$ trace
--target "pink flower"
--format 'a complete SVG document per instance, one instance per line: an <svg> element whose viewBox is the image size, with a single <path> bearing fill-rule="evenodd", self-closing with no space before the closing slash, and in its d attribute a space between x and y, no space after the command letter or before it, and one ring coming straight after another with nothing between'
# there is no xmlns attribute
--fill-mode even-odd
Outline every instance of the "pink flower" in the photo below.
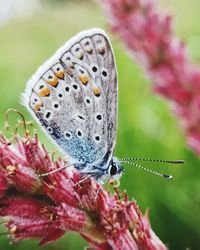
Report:
<svg viewBox="0 0 200 250"><path fill-rule="evenodd" d="M35 134L33 139L29 137L25 138L16 137L13 143L8 143L3 135L0 136L0 218L7 218L6 226L10 236L13 241L22 240L28 238L36 238L40 239L40 245L60 238L66 231L77 231L90 245L87 249L106 250L112 249L117 250L133 250L140 249L149 250L158 249L163 250L167 249L165 246L152 230L149 222L148 215L143 216L136 202L129 201L127 195L116 189L113 197L108 191L102 190L97 197L98 184L93 180L89 178L77 185L81 178L80 174L74 169L69 168L41 177L39 175L67 165L65 161L60 158L54 161L38 140L37 134Z"/></svg>
<svg viewBox="0 0 200 250"><path fill-rule="evenodd" d="M103 0L98 2L102 4L106 12L113 31L117 34L124 43L130 54L144 69L151 79L154 84L154 88L157 93L172 101L176 116L180 118L182 126L186 133L189 146L197 153L200 154L200 79L200 70L195 67L188 59L185 46L182 41L174 38L172 27L171 17L165 15L156 8L154 1L148 0Z"/></svg>

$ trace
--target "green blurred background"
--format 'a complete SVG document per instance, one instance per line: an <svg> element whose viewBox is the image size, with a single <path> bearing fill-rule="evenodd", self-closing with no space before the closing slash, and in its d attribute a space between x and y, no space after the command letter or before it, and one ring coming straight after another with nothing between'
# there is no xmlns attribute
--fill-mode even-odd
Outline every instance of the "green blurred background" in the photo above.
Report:
<svg viewBox="0 0 200 250"><path fill-rule="evenodd" d="M116 151L116 155L120 157L129 156L164 159L185 159L187 163L183 166L169 166L157 164L145 164L161 172L170 173L175 177L171 182L159 177L141 171L130 166L126 166L126 171L121 180L121 190L126 189L130 197L137 200L143 212L149 207L151 225L156 233L171 250L186 249L200 249L200 168L199 159L186 145L184 135L178 124L178 120L172 113L169 103L152 92L152 85L145 76L142 69L127 56L120 41L109 33L115 52L119 76L119 116L118 139ZM52 1L44 0L40 3L35 1L26 1L34 3L31 15L21 15L26 12L25 8L18 11L19 15L7 20L3 20L0 24L0 129L3 130L4 122L4 112L11 107L20 110L28 120L32 118L19 103L20 94L23 90L28 79L43 62L47 59L67 40L80 31L86 29L94 27L99 27L109 30L103 11L94 1ZM200 61L200 18L199 14L200 4L198 0L189 1L185 0L163 0L158 2L163 10L174 15L174 27L177 36L185 40L188 45L190 57L196 62ZM35 250L40 249L53 250L82 249L88 244L76 233L67 233L62 239L42 247L37 246L37 241L29 240L10 245L7 236L0 236L0 250L21 250L31 248ZM40 138L49 150L53 150L55 146L49 146L49 141L38 127ZM14 114L10 118L10 124L15 124L17 118ZM18 5L18 9L22 8L25 1L19 1L22 5ZM5 232L4 228L0 226L0 232Z"/></svg>

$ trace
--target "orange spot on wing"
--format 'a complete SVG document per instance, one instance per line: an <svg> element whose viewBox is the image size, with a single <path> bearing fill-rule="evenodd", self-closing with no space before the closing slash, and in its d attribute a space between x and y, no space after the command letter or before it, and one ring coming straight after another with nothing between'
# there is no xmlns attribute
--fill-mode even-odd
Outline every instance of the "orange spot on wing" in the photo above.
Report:
<svg viewBox="0 0 200 250"><path fill-rule="evenodd" d="M41 91L40 89L39 96L44 97L51 95L50 94L50 90L47 88L43 88Z"/></svg>
<svg viewBox="0 0 200 250"><path fill-rule="evenodd" d="M59 79L63 79L65 75L64 71L58 71L60 72L55 72L56 77L61 78Z"/></svg>
<svg viewBox="0 0 200 250"><path fill-rule="evenodd" d="M58 84L58 80L59 79L55 78L51 80L47 80L47 81L51 86L56 87L57 87Z"/></svg>
<svg viewBox="0 0 200 250"><path fill-rule="evenodd" d="M100 96L100 89L98 87L94 87L93 90L94 95L98 97Z"/></svg>
<svg viewBox="0 0 200 250"><path fill-rule="evenodd" d="M85 85L87 85L88 81L89 83L89 78L86 76L79 76L80 81Z"/></svg>
<svg viewBox="0 0 200 250"><path fill-rule="evenodd" d="M39 111L42 105L42 103L38 104L35 104L34 109L35 111Z"/></svg>

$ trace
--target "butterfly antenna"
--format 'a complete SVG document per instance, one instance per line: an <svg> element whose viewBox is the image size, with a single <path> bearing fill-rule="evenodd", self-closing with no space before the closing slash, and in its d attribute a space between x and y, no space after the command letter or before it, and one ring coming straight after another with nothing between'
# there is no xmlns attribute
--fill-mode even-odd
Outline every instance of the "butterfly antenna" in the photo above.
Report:
<svg viewBox="0 0 200 250"><path fill-rule="evenodd" d="M164 163L175 164L182 164L186 162L183 160L167 160L153 159L139 158L135 157L137 158L121 158L120 161L139 161L154 162Z"/></svg>
<svg viewBox="0 0 200 250"><path fill-rule="evenodd" d="M130 165L132 165L139 168L143 170L159 176L163 177L167 179L172 179L173 177L171 175L165 174L160 173L154 170L149 169L136 163L128 161L122 160L120 160L120 163L124 163Z"/></svg>

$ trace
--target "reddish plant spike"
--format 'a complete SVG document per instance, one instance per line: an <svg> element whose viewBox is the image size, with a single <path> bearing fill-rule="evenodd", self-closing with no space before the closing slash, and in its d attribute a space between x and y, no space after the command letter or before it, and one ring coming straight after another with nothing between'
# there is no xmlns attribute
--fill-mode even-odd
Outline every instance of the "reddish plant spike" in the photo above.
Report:
<svg viewBox="0 0 200 250"><path fill-rule="evenodd" d="M150 227L149 220L147 215L143 216L139 208L135 202L129 201L127 195L117 189L118 195L111 196L111 194L103 190L99 193L97 200L95 196L100 186L92 179L88 178L78 186L73 184L80 181L82 177L77 170L68 168L64 170L56 172L43 178L39 177L38 168L41 172L46 173L65 164L61 159L52 161L52 157L40 143L36 133L33 138L26 139L18 137L16 141L12 146L8 146L5 138L1 135L0 152L0 219L6 217L6 221L5 225L12 240L17 241L29 238L36 238L40 240L40 244L44 244L50 241L54 241L59 238L67 231L74 231L79 233L91 246L87 249L100 250L107 250L109 249L120 250L123 244L123 249L129 250L138 249L147 249L152 250L157 249L166 250L165 245L159 240Z"/></svg>
<svg viewBox="0 0 200 250"><path fill-rule="evenodd" d="M199 95L200 87L200 71L196 65L192 64L187 55L186 47L183 42L175 38L172 26L171 16L166 15L160 12L153 0L148 0L144 1L140 0L135 1L123 0L99 0L99 4L103 6L108 17L113 32L116 33L123 42L128 50L128 54L138 62L143 68L154 84L154 89L156 93L165 97L173 103L173 109L181 122L181 125L185 132L189 146L200 156L200 111L199 113L200 101Z"/></svg>
<svg viewBox="0 0 200 250"><path fill-rule="evenodd" d="M8 181L6 177L6 171L4 169L0 169L0 200L2 196L3 198L8 188Z"/></svg>

